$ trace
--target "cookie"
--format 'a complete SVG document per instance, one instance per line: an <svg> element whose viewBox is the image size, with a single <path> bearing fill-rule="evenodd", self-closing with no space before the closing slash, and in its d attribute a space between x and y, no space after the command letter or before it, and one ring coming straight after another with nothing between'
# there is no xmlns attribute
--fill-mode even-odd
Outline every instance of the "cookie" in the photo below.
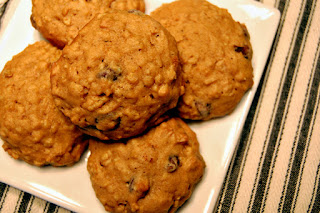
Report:
<svg viewBox="0 0 320 213"><path fill-rule="evenodd" d="M104 12L110 8L122 10L128 10L135 9L144 12L145 10L145 5L144 0L73 0L32 0L32 14L30 18L33 26L47 39L55 45L62 48L68 43L72 41L76 36L81 28L97 14Z"/></svg>
<svg viewBox="0 0 320 213"><path fill-rule="evenodd" d="M199 152L199 145L195 133L180 118L173 118L148 131L146 134L139 137L117 143L106 143L90 139L89 146L91 153L88 159L87 167L93 187L97 197L108 212L175 212L191 195L196 183L200 181L205 169L205 164L202 157Z"/></svg>
<svg viewBox="0 0 320 213"><path fill-rule="evenodd" d="M53 65L51 78L53 95L58 108L87 134L97 137L103 140L127 138L141 133L148 127L157 123L160 116L170 109L176 107L180 95L183 91L182 81L177 47L174 39L164 27L147 15L136 11L129 12L110 9L107 13L98 15L83 28L73 42L63 49L61 58Z"/></svg>
<svg viewBox="0 0 320 213"><path fill-rule="evenodd" d="M14 158L23 160L30 164L38 166L48 165L59 166L70 165L78 161L88 142L83 136L82 132L77 129L56 107L50 91L50 64L59 58L61 51L44 41L40 41L29 46L7 63L0 75L0 135L4 143L3 146L4 150Z"/></svg>
<svg viewBox="0 0 320 213"><path fill-rule="evenodd" d="M160 22L176 39L182 65L182 71L185 84L185 92L178 104L179 116L186 119L199 120L207 120L218 117L224 116L232 112L238 104L247 90L251 88L253 84L252 51L249 34L245 25L239 23L234 20L227 10L220 8L204 0L179 0L169 4L165 4L150 14L151 16Z"/></svg>

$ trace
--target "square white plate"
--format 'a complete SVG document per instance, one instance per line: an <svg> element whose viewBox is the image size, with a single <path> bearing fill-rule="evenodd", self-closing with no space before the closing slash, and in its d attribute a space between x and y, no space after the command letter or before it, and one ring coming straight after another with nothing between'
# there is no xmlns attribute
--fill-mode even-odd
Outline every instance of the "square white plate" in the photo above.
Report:
<svg viewBox="0 0 320 213"><path fill-rule="evenodd" d="M235 20L245 23L250 34L253 48L254 86L244 97L234 112L228 116L210 121L190 123L190 127L196 132L200 145L200 150L207 164L206 172L202 180L197 186L190 200L178 211L191 213L198 212L212 212L216 202L232 157L236 149L239 137L255 93L264 69L280 18L280 14L278 10L251 0L209 0L220 7L227 8ZM89 155L88 151L84 154L79 163L71 167L58 168L50 167L39 168L13 159L0 148L0 181L13 186L56 204L76 212L106 212L94 194L86 167L86 162ZM30 24L31 0L11 0L2 22L0 33L0 70L4 68L5 63L27 46L43 38ZM163 3L173 0L146 0L146 13L148 14ZM0 145L4 143L0 139Z"/></svg>

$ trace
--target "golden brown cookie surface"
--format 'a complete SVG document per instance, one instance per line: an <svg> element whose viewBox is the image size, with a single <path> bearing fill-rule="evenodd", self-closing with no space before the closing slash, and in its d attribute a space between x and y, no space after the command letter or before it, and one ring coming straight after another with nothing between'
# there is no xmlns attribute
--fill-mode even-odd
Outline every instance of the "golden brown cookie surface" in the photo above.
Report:
<svg viewBox="0 0 320 213"><path fill-rule="evenodd" d="M75 40L63 49L62 57L57 61L53 67L51 78L53 94L58 108L86 133L104 140L126 138L139 134L149 126L155 124L160 116L168 110L176 106L181 90L181 78L177 47L174 39L165 28L148 16L136 11L130 13L123 11L110 10L108 13L102 14L95 18L81 30Z"/></svg>
<svg viewBox="0 0 320 213"><path fill-rule="evenodd" d="M195 185L201 178L204 172L205 164L199 152L199 145L195 134L180 118L173 118L148 131L145 135L118 143L105 143L93 140L90 141L89 146L91 154L88 160L87 168L90 174L91 181L97 197L104 206L107 211L114 212L174 212L190 197Z"/></svg>
<svg viewBox="0 0 320 213"><path fill-rule="evenodd" d="M47 42L41 41L29 46L6 64L0 75L0 135L4 142L3 147L13 158L20 159L37 166L48 165L46 164L57 166L70 165L78 161L87 143L83 139L83 135L56 107L53 99L51 95L50 82L50 64L59 58L62 52Z"/></svg>
<svg viewBox="0 0 320 213"><path fill-rule="evenodd" d="M253 81L253 71L251 63L252 51L249 35L245 26L233 20L230 14L224 9L219 8L203 0L180 0L169 4L165 4L150 15L164 25L176 39L181 60L183 74L186 90L181 100L178 104L179 113L182 118L197 120L207 120L216 117L220 117L232 112L247 90L252 87Z"/></svg>
<svg viewBox="0 0 320 213"><path fill-rule="evenodd" d="M47 39L57 46L62 48L63 47L74 39L81 28L97 14L104 12L110 8L124 10L128 10L135 9L144 12L145 8L144 0L73 0L32 0L32 10L31 21L33 26Z"/></svg>

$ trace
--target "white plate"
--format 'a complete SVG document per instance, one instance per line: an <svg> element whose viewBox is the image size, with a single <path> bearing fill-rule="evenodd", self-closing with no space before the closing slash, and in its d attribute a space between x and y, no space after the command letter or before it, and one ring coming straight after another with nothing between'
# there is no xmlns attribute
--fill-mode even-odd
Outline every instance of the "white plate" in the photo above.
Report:
<svg viewBox="0 0 320 213"><path fill-rule="evenodd" d="M279 11L252 0L209 0L220 7L227 8L235 20L245 23L251 36L251 41L253 48L254 86L244 97L234 112L230 115L222 118L204 122L190 123L191 127L197 134L200 145L200 150L207 164L206 172L202 180L197 186L191 198L179 211L184 212L212 212L217 199L233 154L236 148L240 134L259 82L264 69L265 65L279 21L280 15ZM69 168L57 168L49 167L39 168L20 161L14 160L0 148L0 181L8 184L76 212L104 212L104 208L97 199L92 188L86 168L86 163L89 153L85 153L79 163ZM0 33L0 70L4 68L5 63L27 46L42 38L36 30L30 25L31 0L11 0L4 18ZM158 7L165 2L169 2L173 0L146 0L146 12L148 13ZM4 142L0 141L0 146Z"/></svg>

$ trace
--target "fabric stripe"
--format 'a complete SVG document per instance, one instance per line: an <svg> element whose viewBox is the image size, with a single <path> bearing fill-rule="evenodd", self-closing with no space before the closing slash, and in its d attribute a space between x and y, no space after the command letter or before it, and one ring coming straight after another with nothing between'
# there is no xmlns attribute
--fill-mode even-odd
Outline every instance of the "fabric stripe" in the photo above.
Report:
<svg viewBox="0 0 320 213"><path fill-rule="evenodd" d="M280 140L282 140L282 133L284 128L285 122L286 124L288 110L291 104L292 95L295 88L297 77L298 70L300 69L301 59L302 61L302 55L304 51L307 37L308 36L311 23L314 11L314 4L309 4L310 2L305 5L307 6L306 10L308 14L303 17L306 19L302 19L301 24L299 31L300 32L302 32L301 27L307 28L302 31L307 33L299 40L297 41L301 41L301 50L299 50L298 59L297 57L298 63L294 63L296 68L291 68L296 70L294 73L293 82L290 90L289 101L288 107L286 110L285 117L285 121L282 127L280 132L281 136L276 140L279 140L279 143L277 143L274 159L272 159L272 165L268 179L264 196L263 204L263 208L261 209L264 209L266 203L266 197L268 196L271 180L273 176L273 171L275 167L275 165L276 159L278 155L279 149ZM313 79L309 79L309 81L308 85L310 85L310 80L312 80ZM306 99L303 103L304 103L308 102L307 101ZM301 117L299 122L300 123L301 123ZM310 12L311 8L313 10ZM296 144L296 142L293 143ZM301 126L300 124L298 125Z"/></svg>
<svg viewBox="0 0 320 213"><path fill-rule="evenodd" d="M259 100L261 89L263 85L263 81L261 81L258 87L256 95L255 95L253 103L250 110L246 121L244 126L244 130L241 135L240 140L243 141L243 142L241 146L237 152L237 158L236 158L238 162L234 167L238 169L231 172L235 173L238 180L232 182L237 182L237 186L234 195L231 208L230 211L233 211L234 206L236 198L237 198L237 194L241 181L241 175L243 172L244 165L246 164L246 156L248 152L248 148L250 147L250 143L252 142L252 133L254 130L257 117L256 115L257 107L260 103ZM239 168L237 168L237 165L239 165ZM264 77L265 73L264 75L263 73L263 79Z"/></svg>
<svg viewBox="0 0 320 213"><path fill-rule="evenodd" d="M264 91L265 82L267 78L266 75L270 70L270 65L272 64L273 58L275 54L277 44L278 44L281 33L285 15L287 11L288 1L283 0L278 3L282 6L279 9L283 17L280 20L278 30L275 36L275 40L271 49L271 52L266 64L267 65L267 69L263 74L251 107L248 114L243 130L240 140L236 155L237 162L232 162L233 167L230 167L228 171L227 178L228 178L224 185L224 187L221 192L220 199L216 208L216 212L228 212L233 210L234 203L236 199L238 189L241 183L241 179L245 163L246 163L248 149L252 140L251 135L254 130L255 126L253 121L257 119L256 117L259 113L259 107L257 108L261 101L261 97L260 96ZM229 195L224 199L222 199L222 196L226 194ZM228 183L235 183L235 180L238 180L236 185ZM251 131L244 131L249 129Z"/></svg>
<svg viewBox="0 0 320 213"><path fill-rule="evenodd" d="M32 207L34 203L36 197L32 195L31 196L31 197L29 201L28 205L25 212L29 212L28 213L32 212Z"/></svg>
<svg viewBox="0 0 320 213"><path fill-rule="evenodd" d="M308 5L304 0L303 5L303 10L300 10L300 17L303 17L296 26L295 32L296 35L291 42L291 44L294 44L292 50L291 59L288 58L289 64L284 68L287 69L284 81L279 98L278 106L276 110L272 128L271 129L267 149L264 154L265 158L264 158L260 174L260 176L254 191L253 190L253 195L254 199L250 207L260 211L261 207L267 187L268 181L272 179L272 166L278 152L279 143L285 123L289 105L290 101L290 97L292 93L292 90L296 73L294 69L297 63L300 56L301 46L303 39L302 39L305 32L305 25L303 25L308 18L310 13L308 9Z"/></svg>
<svg viewBox="0 0 320 213"><path fill-rule="evenodd" d="M24 194L21 191L13 187L8 186L8 191L3 203L2 206L1 212L5 212L5 213L9 212L11 213L15 212L20 203L21 194Z"/></svg>
<svg viewBox="0 0 320 213"><path fill-rule="evenodd" d="M252 141L252 134L254 131L257 119L260 109L261 100L260 98L261 94L264 90L264 85L265 87L264 81L266 74L270 71L270 67L268 66L266 71L264 71L255 96L253 101L241 134L240 139L241 142L237 150L236 155L237 162L232 165L234 165L230 171L233 178L230 178L230 182L238 184L232 184L230 190L231 188L233 196L230 204L226 203L227 207L230 207L229 212L233 211L239 188L241 183L244 166L247 162L247 158L248 150ZM274 52L272 52L268 59L266 64L271 64L270 61L274 57Z"/></svg>
<svg viewBox="0 0 320 213"><path fill-rule="evenodd" d="M273 6L277 8L281 11L281 15L283 11L284 11L288 4L287 5L287 1L277 1L275 5Z"/></svg>
<svg viewBox="0 0 320 213"><path fill-rule="evenodd" d="M46 210L46 213L55 213L57 210L57 206L55 204L49 203L48 202L48 206Z"/></svg>
<svg viewBox="0 0 320 213"><path fill-rule="evenodd" d="M43 212L47 212L48 208L49 208L49 204L51 203L47 202L46 201L45 206Z"/></svg>
<svg viewBox="0 0 320 213"><path fill-rule="evenodd" d="M318 187L315 199L314 201L315 201L312 208L311 212L314 213L319 213L320 211L320 201L319 203L320 197L320 188L318 184ZM320 177L319 177L318 182L319 184L319 181Z"/></svg>
<svg viewBox="0 0 320 213"><path fill-rule="evenodd" d="M302 176L303 175L305 166L309 151L310 141L314 132L314 128L316 116L317 114L317 110L319 106L319 91L318 91L320 79L320 72L316 72L315 74L313 83L306 113L306 118L304 119L304 123L303 127L301 131L302 133L300 136L300 141L307 141L306 147L304 151L303 156L304 156L303 161L292 163L295 165L300 165L299 168L300 173L297 175L292 171L290 176L290 181L291 179L292 175L294 180L296 175L299 181L294 182L297 186L295 189L296 189L292 198L289 198L290 193L290 189L294 187L292 187L293 182L289 181L289 187L287 190L286 199L284 203L285 208L286 207L290 205L292 206L291 210L295 209L295 207L300 189L301 186ZM320 65L319 47L320 47L318 42L318 65ZM288 201L289 199L288 204L286 204L287 199ZM292 202L293 200L293 204L290 203L290 201ZM295 158L299 160L301 158ZM300 150L299 148L298 146L298 150ZM297 156L300 157L300 155ZM300 153L299 151L298 154Z"/></svg>
<svg viewBox="0 0 320 213"><path fill-rule="evenodd" d="M22 191L18 191L20 192L19 195L18 201L17 201L14 212L18 212L18 210L21 204L22 200L23 197L25 193Z"/></svg>
<svg viewBox="0 0 320 213"><path fill-rule="evenodd" d="M2 197L4 193L7 186L6 184L0 182L0 202L2 199Z"/></svg>
<svg viewBox="0 0 320 213"><path fill-rule="evenodd" d="M272 154L276 145L274 140L268 143L268 137L273 138L276 136L274 131L275 126L271 128L272 121L274 125L280 124L279 116L281 115L281 111L278 109L276 109L276 106L286 103L286 96L280 93L283 88L288 88L288 84L284 86L285 79L284 75L287 74L286 79L290 79L288 74L284 70L280 80L279 87L271 117L273 119L269 121L269 124L267 134L272 136L267 136L264 143L263 152L261 155L256 175L252 192L247 211L252 208L256 191L260 193L260 204L261 204L262 195L264 188L264 186L261 190L261 182L265 187L265 182L261 181L261 177L266 176L268 170L266 170L270 164L265 164L270 162L272 155L269 155L269 159L265 159L264 163L263 165L262 161L265 157L267 153ZM281 32L282 34L282 29L284 25L284 21L288 11L288 8L291 2L286 2L283 13L282 14L280 26ZM295 37L292 37L290 45L290 50L293 45ZM288 61L289 55L293 53L288 53L288 54L285 60ZM295 28L294 32L297 32L297 28ZM255 199L256 203L259 199ZM287 61L285 67L287 67ZM269 75L267 80L269 80ZM261 176L261 172L263 172L262 174ZM258 179L259 177L260 175L260 179ZM285 98L280 98L283 97Z"/></svg>
<svg viewBox="0 0 320 213"><path fill-rule="evenodd" d="M285 18L287 14L290 3L289 1L280 1L279 4L279 9L282 15L280 21L279 25L278 34L279 36L276 37L275 44L276 44L275 47L277 48L273 48L274 52L276 52L278 48L278 44L279 42L280 36L282 33L283 27L285 22ZM260 173L261 163L264 153L261 154L259 165L258 163L258 168L254 182L254 184L253 188L255 189L257 185L258 181L258 177ZM248 207L248 212L251 205L253 197L254 197L252 192ZM269 73L268 71L268 74L265 80L265 82L264 84L268 84L266 82L268 82L270 78ZM260 98L262 102L262 100L266 94L266 93L264 90L262 95L264 95ZM263 150L265 150L265 147L267 143L266 140L263 144ZM282 76L280 82L284 82L283 81ZM269 68L271 69L272 64L270 64ZM274 108L273 110L273 114L275 112ZM269 122L270 124L268 125L271 125L271 120ZM273 115L270 117L274 117L274 115ZM270 126L267 128L270 129ZM259 109L258 114L260 110L261 109ZM266 123L269 121L265 121ZM281 86L282 83L280 83ZM280 90L279 88L278 92ZM276 101L274 102L279 102L277 101ZM270 130L267 131L270 132ZM272 102L271 105L273 104Z"/></svg>
<svg viewBox="0 0 320 213"><path fill-rule="evenodd" d="M308 199L311 200L315 197L315 187L312 191L310 186L319 187L317 184L317 176L314 184L312 181L319 171L315 168L310 170L310 167L313 168L317 165L319 170L320 154L320 146L319 148L320 136L319 130L320 124L320 113L319 115L320 107L320 56L320 36L319 34L318 39L317 51L315 55L315 60L313 61L312 68L314 74L311 92L310 91L311 96L308 104L312 104L315 106L310 108L314 110L306 113L309 118L305 121L310 124L309 132L306 131L307 135L305 139L310 147L308 147L307 153L304 157L308 158L301 163L301 176L298 177L299 182L298 182L296 190L291 192L293 195L293 202L292 209L297 208L301 209L301 205L306 206L303 208L307 209L308 207L306 202ZM305 194L305 191L309 189L308 195ZM286 196L289 196L288 191ZM320 211L319 207L317 212ZM314 141L312 144L312 140ZM310 205L309 208L310 211Z"/></svg>
<svg viewBox="0 0 320 213"><path fill-rule="evenodd" d="M311 212L320 212L320 186L319 184L320 180L319 169L320 163L318 167L316 179L317 183L315 183L315 186L317 186L317 190L314 201L313 206ZM317 108L319 111L320 97L319 98L320 91L320 87L318 84L318 108ZM320 67L318 67L318 74L320 70ZM320 62L317 64L320 65ZM318 110L317 114L319 112Z"/></svg>
<svg viewBox="0 0 320 213"><path fill-rule="evenodd" d="M236 187L236 189L234 193L232 205L230 210L233 210L241 182L244 167L247 161L248 150L250 147L252 140L252 135L255 130L257 121L260 111L260 105L263 98L263 94L265 91L265 87L266 83L265 83L268 79L268 77L279 41L279 40L284 22L283 18L287 12L287 8L288 4L284 4L289 1L280 1L281 6L279 9L282 15L277 32L275 36L275 40L272 46L270 55L266 63L266 69L263 73L260 83L257 89L257 93L255 97L251 108L248 115L246 122L250 122L250 125L245 125L243 130L250 129L250 132L243 132L241 138L241 142L246 143L246 147L244 157L237 154L238 161L242 161L241 169L240 169L240 174L236 173L238 177L238 181ZM250 117L254 117L254 121L251 121ZM231 172L234 174L234 171ZM258 101L255 100L258 99ZM243 135L246 134L246 136Z"/></svg>
<svg viewBox="0 0 320 213"><path fill-rule="evenodd" d="M259 85L258 89L259 93L257 93L258 97L260 97L259 102L258 103L258 107L255 106L255 108L252 112L255 118L254 121L253 128L251 129L250 136L247 136L245 140L242 136L241 141L246 140L244 141L249 140L244 159L241 157L239 161L243 160L242 161L242 167L240 171L240 176L238 173L238 182L233 199L231 210L233 210L233 209L241 183L241 178L243 173L244 167L247 161L248 150L250 147L252 140L252 135L255 130L258 117L260 113L260 105L262 101L263 97L261 97L260 96L260 92L263 96L264 95L266 82L269 78L269 74L272 64L277 48L282 30L284 22L284 18L287 12L289 1L279 1L281 2L276 2L280 5L281 5L278 9L282 15L280 19L279 24L278 30L275 36L275 39L273 45L271 49L271 53L268 59L266 64L267 66L261 79L261 80L260 85L263 81L262 87ZM247 119L252 116L253 117L250 113ZM267 72L266 77L265 76L265 72L266 74ZM239 158L239 156L236 157Z"/></svg>
<svg viewBox="0 0 320 213"><path fill-rule="evenodd" d="M0 198L1 196L0 203L0 212L2 208L2 207L8 192L9 188L9 186L2 183L1 182L0 189L1 189L0 194L1 195Z"/></svg>
<svg viewBox="0 0 320 213"><path fill-rule="evenodd" d="M300 133L298 142L295 152L296 150L295 156L292 163L293 167L292 167L288 184L288 188L286 189L286 193L284 202L282 206L284 210L290 211L294 206L292 205L293 203L294 196L299 189L298 178L300 178L304 164L303 157L306 158L305 153L309 143L309 134L311 126L310 125L314 118L313 117L315 109L315 102L319 94L317 94L317 89L319 86L319 79L320 73L316 71L314 78L311 88L310 94L309 96L309 100L306 100L307 104L307 108L305 114L305 116ZM320 59L319 57L317 65Z"/></svg>
<svg viewBox="0 0 320 213"><path fill-rule="evenodd" d="M290 163L288 167L288 169L286 177L286 182L284 186L283 192L281 193L284 193L285 189L288 185L287 181L289 172L290 172L290 169L293 163L293 155L292 157L293 153L291 153L291 157L289 158L291 158ZM283 196L282 194L281 200L279 204L279 210L283 207L281 207L283 204ZM296 139L295 141L295 145L294 143L293 151L295 150L296 144ZM305 102L303 103L306 103L306 99ZM300 121L299 122L300 124Z"/></svg>
<svg viewBox="0 0 320 213"><path fill-rule="evenodd" d="M221 192L219 204L221 202L224 194L234 194L236 187L240 185L241 179L241 174L239 178L239 174L243 168L243 164L245 164L246 154L250 146L248 138L250 138L253 131L252 128L255 122L257 113L256 114L257 107L259 104L259 99L262 89L263 84L263 80L265 77L265 71L262 76L254 98L246 120L240 137L240 141L236 152L230 165L234 166L229 168L225 182L224 187ZM233 207L231 204L232 202L230 195L228 199L223 201L223 205L217 207L217 211L224 209L222 212L226 212L228 208L232 211ZM233 184L226 187L226 183L230 183L238 182L239 184L235 185ZM233 161L237 158L237 162ZM270 56L268 60L270 62ZM236 180L240 178L240 180Z"/></svg>
<svg viewBox="0 0 320 213"><path fill-rule="evenodd" d="M24 193L22 199L21 198L21 203L17 212L22 213L26 212L28 206L31 199L31 195L28 193Z"/></svg>
<svg viewBox="0 0 320 213"><path fill-rule="evenodd" d="M34 213L32 212L38 211L45 212L47 207L47 204L48 202L40 198L36 197L33 196L33 200L30 202L30 206L28 207L28 211Z"/></svg>
<svg viewBox="0 0 320 213"><path fill-rule="evenodd" d="M320 199L320 168L320 164L318 164L317 172L316 174L314 186L312 195L312 199L311 200L308 208L308 212L317 212L314 210L318 210L319 213L320 207L319 201Z"/></svg>
<svg viewBox="0 0 320 213"><path fill-rule="evenodd" d="M0 21L1 19L4 14L4 12L6 8L9 1L8 1L2 5L0 5ZM0 28L1 26L1 21L0 23Z"/></svg>
<svg viewBox="0 0 320 213"><path fill-rule="evenodd" d="M310 90L312 80L315 64L317 60L317 42L320 36L319 21L319 9L320 4L318 2L315 9L316 11L313 15L311 26L307 26L310 32L306 33L307 37L303 48L304 50L297 75L291 102L288 111L288 115L284 129L280 139L279 152L275 162L275 166L272 171L274 175L270 184L270 189L268 189L268 194L266 198L266 212L278 212L278 206L280 202L283 187L288 181L286 175L286 171L291 160L292 163L293 155L290 159L290 156L295 148L292 149L292 146L296 146L299 135L297 137L297 130L299 133L302 127L303 116L300 115L305 113L308 100L306 96ZM296 212L306 212L307 205L306 201L310 200L313 179L318 159L320 149L315 148L320 135L315 133L311 140L311 150L308 150L307 160L303 176L301 192L299 194ZM316 124L318 130L320 128ZM291 173L289 169L288 174ZM314 121L319 123L317 120Z"/></svg>
<svg viewBox="0 0 320 213"><path fill-rule="evenodd" d="M229 168L228 170L225 178L221 189L218 197L218 201L215 206L213 212L221 212L221 208L225 208L225 206L230 206L230 204L225 204L229 201L228 200L226 202L226 200L229 196L230 197L228 193L227 192L229 189L230 188L229 183L233 173L232 174L232 170ZM237 155L234 155L231 160L230 165L234 165L235 165L234 160L235 162L236 156ZM240 149L241 142L240 144L239 142L238 148L236 149ZM228 197L226 198L225 196L228 195ZM235 166L231 167L233 168Z"/></svg>
<svg viewBox="0 0 320 213"><path fill-rule="evenodd" d="M241 162L244 157L245 153L247 153L245 150L249 147L247 143L249 135L250 135L253 121L255 117L255 113L263 82L261 81L259 85L255 96L250 109L242 132L240 138L241 143L238 144L238 148L235 150L237 150L230 165L234 165L231 169L227 170L229 171L227 175L227 182L236 183L237 181L239 172L242 167L241 166ZM228 211L229 208L231 212L233 208L231 204L232 200L232 196L228 196L224 201L223 199L223 205L217 207L216 211L221 211L223 212ZM236 185L228 185L227 191L228 195L233 194L235 189ZM237 160L238 161L234 162L235 158L235 156ZM222 189L222 193L226 190ZM263 79L265 74L263 74L262 79ZM220 197L220 203L221 201L221 197Z"/></svg>

